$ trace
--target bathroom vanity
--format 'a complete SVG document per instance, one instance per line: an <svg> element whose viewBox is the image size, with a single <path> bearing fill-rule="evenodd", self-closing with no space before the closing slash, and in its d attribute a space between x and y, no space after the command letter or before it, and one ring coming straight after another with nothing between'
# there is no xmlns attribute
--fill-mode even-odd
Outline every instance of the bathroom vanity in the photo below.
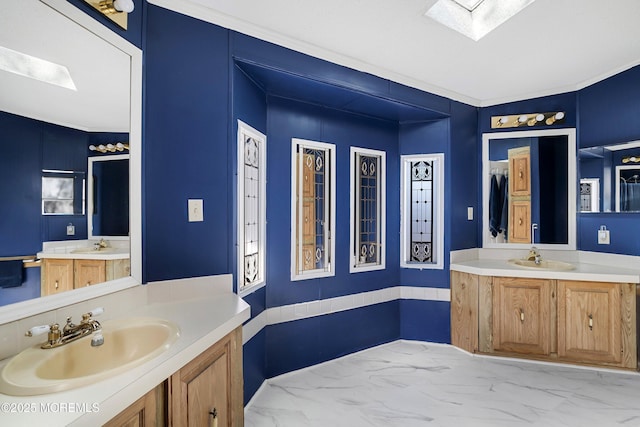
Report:
<svg viewBox="0 0 640 427"><path fill-rule="evenodd" d="M0 399L6 406L16 410L1 414L2 422L13 426L52 425L107 425L112 426L135 425L146 426L169 425L177 426L190 425L243 426L242 323L250 318L250 307L232 291L232 275L222 275L152 283L128 289L60 310L53 318L59 322L71 313L75 319L88 308L104 306L104 313L99 317L105 344L94 348L87 337L54 349L40 349L39 345L46 339L46 334L26 339L29 346L15 357L27 352L63 352L73 345L81 346L82 354L108 350L104 358L99 355L81 358L78 363L87 366L88 374L56 374L56 380L64 383L59 390L27 394L20 391L0 393ZM127 364L126 354L137 352L153 328L138 332L133 331L146 318L175 325L178 336L140 363ZM113 334L120 329L129 329L138 335L123 346L128 347L124 352ZM41 323L51 323L49 315L44 313L36 319L19 322L19 327L30 328ZM43 387L51 386L52 379L39 369L43 364L33 365L33 376L40 378ZM1 372L16 358L10 358L0 362ZM113 357L124 360L110 368L106 366ZM113 371L101 371L101 365Z"/></svg>
<svg viewBox="0 0 640 427"><path fill-rule="evenodd" d="M634 370L638 369L636 319L636 289L640 279L637 271L576 261L574 270L564 271L523 269L498 259L478 259L451 263L451 339L453 345L473 353L519 357L550 361L618 368Z"/></svg>
<svg viewBox="0 0 640 427"><path fill-rule="evenodd" d="M41 296L50 295L125 277L130 276L130 256L128 244L124 247L110 247L95 249L91 246L69 247L59 244L36 254L38 258L42 259L41 272Z"/></svg>

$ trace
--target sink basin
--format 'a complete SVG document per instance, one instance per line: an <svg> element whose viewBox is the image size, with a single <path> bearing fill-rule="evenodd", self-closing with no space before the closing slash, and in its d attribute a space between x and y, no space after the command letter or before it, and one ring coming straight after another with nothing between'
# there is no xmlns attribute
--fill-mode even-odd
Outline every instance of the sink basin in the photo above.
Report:
<svg viewBox="0 0 640 427"><path fill-rule="evenodd" d="M532 261L524 259L510 259L508 262L513 265L523 268L528 269L540 270L557 271L566 271L575 269L575 265L568 263L560 261L550 260L542 260L539 265L534 262L536 261Z"/></svg>
<svg viewBox="0 0 640 427"><path fill-rule="evenodd" d="M104 322L102 329L104 344L95 348L90 345L91 337L86 337L54 349L41 349L39 343L18 354L6 364L0 375L0 392L11 395L24 396L52 393L75 388L102 380L123 372L152 359L168 349L180 335L177 325L162 319L152 318L129 318Z"/></svg>
<svg viewBox="0 0 640 427"><path fill-rule="evenodd" d="M121 249L119 248L115 248L111 247L96 249L92 246L90 247L84 247L71 250L71 253L80 253L78 254L93 253L100 254L113 253L117 252Z"/></svg>

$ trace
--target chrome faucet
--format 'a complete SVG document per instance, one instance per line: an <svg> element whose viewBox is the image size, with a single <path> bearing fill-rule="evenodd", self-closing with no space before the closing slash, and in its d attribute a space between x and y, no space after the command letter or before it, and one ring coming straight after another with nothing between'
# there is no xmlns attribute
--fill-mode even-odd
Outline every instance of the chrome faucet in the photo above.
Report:
<svg viewBox="0 0 640 427"><path fill-rule="evenodd" d="M528 254L526 259L529 261L534 261L535 265L540 265L542 259L540 254L535 246L532 246Z"/></svg>
<svg viewBox="0 0 640 427"><path fill-rule="evenodd" d="M47 332L48 336L47 342L43 343L41 346L42 349L56 348L74 341L80 338L96 333L91 342L91 346L98 346L102 344L104 340L100 332L102 328L99 322L91 317L97 316L103 313L104 309L100 307L82 315L82 321L77 325L72 322L71 317L68 317L65 326L60 330L59 324L55 323L51 325L46 325L36 326L28 330L24 335L31 337Z"/></svg>

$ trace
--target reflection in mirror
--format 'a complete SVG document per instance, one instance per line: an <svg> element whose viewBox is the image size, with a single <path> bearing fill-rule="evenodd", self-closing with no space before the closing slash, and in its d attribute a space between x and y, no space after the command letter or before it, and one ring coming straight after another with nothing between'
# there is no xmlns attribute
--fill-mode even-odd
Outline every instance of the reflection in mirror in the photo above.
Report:
<svg viewBox="0 0 640 427"><path fill-rule="evenodd" d="M618 144L583 148L579 150L581 204L580 209L581 213L596 212L640 212L640 140Z"/></svg>
<svg viewBox="0 0 640 427"><path fill-rule="evenodd" d="M541 248L575 249L576 217L575 195L576 187L576 148L575 129L547 129L534 131L490 133L483 135L483 247L525 248L534 244Z"/></svg>
<svg viewBox="0 0 640 427"><path fill-rule="evenodd" d="M4 153L0 158L0 180L12 183L0 190L3 202L0 206L0 277L14 258L24 259L15 287L0 287L0 324L130 287L141 281L140 200L141 51L66 1L54 0L23 0L3 4L3 24L0 31L0 53L11 50L12 55L28 55L66 68L74 84L59 85L56 81L31 79L14 70L0 67L0 127L3 131L0 135ZM84 199L87 188L74 179L73 202L69 201L69 191L43 192L43 182L52 178L63 179L64 171L73 171L81 178L87 172L89 145L95 140L127 134L130 146L131 203L129 215L131 242L131 273L135 280L129 278L41 298L40 262L33 261L35 254L42 250L44 242L86 244L89 237ZM42 213L52 205L66 207L52 215Z"/></svg>
<svg viewBox="0 0 640 427"><path fill-rule="evenodd" d="M88 189L88 223L89 239L108 239L113 240L128 239L129 233L129 154L100 157L89 157L88 168L89 172Z"/></svg>

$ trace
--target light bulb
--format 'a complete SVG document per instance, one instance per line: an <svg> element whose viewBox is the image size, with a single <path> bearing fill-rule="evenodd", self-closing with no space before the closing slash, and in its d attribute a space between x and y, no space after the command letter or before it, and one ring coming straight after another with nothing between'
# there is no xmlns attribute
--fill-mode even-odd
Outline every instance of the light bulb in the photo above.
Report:
<svg viewBox="0 0 640 427"><path fill-rule="evenodd" d="M518 120L520 123L524 123L527 122L528 118L527 115L521 115L518 119Z"/></svg>
<svg viewBox="0 0 640 427"><path fill-rule="evenodd" d="M505 117L500 118L499 123L503 125L507 123L509 119L507 116L503 116Z"/></svg>
<svg viewBox="0 0 640 427"><path fill-rule="evenodd" d="M129 13L133 11L134 9L134 4L132 0L114 0L113 5L113 6L116 10L120 12Z"/></svg>
<svg viewBox="0 0 640 427"><path fill-rule="evenodd" d="M538 122L540 122L544 120L544 114L538 114L535 119Z"/></svg>
<svg viewBox="0 0 640 427"><path fill-rule="evenodd" d="M103 153L106 152L106 147L103 145L101 144L97 147L99 151Z"/></svg>
<svg viewBox="0 0 640 427"><path fill-rule="evenodd" d="M97 147L94 145L90 145L88 148L90 149L88 150L95 151L97 150Z"/></svg>
<svg viewBox="0 0 640 427"><path fill-rule="evenodd" d="M115 146L112 144L110 143L106 145L107 150L111 152L114 152L115 150Z"/></svg>
<svg viewBox="0 0 640 427"><path fill-rule="evenodd" d="M120 142L115 145L117 146L115 146L118 151L123 151L124 149L124 145Z"/></svg>
<svg viewBox="0 0 640 427"><path fill-rule="evenodd" d="M561 120L565 117L565 113L563 112L559 112L555 114L555 120Z"/></svg>

